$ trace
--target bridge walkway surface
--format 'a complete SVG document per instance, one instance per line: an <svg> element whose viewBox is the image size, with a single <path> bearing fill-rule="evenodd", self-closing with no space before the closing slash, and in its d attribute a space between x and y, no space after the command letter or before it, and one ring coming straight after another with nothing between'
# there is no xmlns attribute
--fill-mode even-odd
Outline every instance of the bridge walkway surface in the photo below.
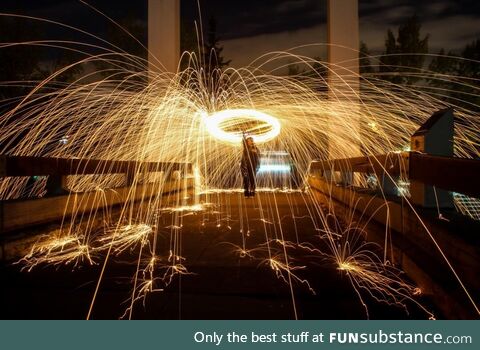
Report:
<svg viewBox="0 0 480 350"><path fill-rule="evenodd" d="M198 207L161 211L154 231L157 235L154 249L162 267L156 270L155 285L160 291L145 294L134 305L131 317L135 319L294 319L362 319L367 317L367 313L346 272L340 270L329 254L329 248L322 237L326 225L340 228L345 225L334 217L326 215L327 209L315 201L307 191L291 192L259 192L255 198L245 198L241 192L216 192L200 195L201 211ZM1 318L24 319L82 319L86 317L105 257L93 257L95 264L84 263L79 265L39 266L28 272L21 269L21 265L3 264L0 273L2 277L0 305ZM136 273L151 257L152 241L140 251L139 245L120 254L109 257L91 315L92 319L113 319L121 317L130 304L135 274L141 284L142 273ZM368 308L368 318L377 319L429 318L427 314L411 301L405 301L409 313L401 306L377 302L367 290L359 289L360 294ZM172 248L179 252L181 264L186 268L182 275L176 274L167 286L169 258ZM415 299L431 310L431 304L425 296Z"/></svg>

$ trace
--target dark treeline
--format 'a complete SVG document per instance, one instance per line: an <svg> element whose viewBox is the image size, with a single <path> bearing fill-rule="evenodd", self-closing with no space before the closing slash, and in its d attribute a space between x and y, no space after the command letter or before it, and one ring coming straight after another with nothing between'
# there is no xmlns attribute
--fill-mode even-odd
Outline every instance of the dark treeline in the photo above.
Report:
<svg viewBox="0 0 480 350"><path fill-rule="evenodd" d="M437 97L447 102L471 109L478 109L480 104L480 92L478 86L480 75L480 39L473 41L459 51L443 48L437 52L430 52L429 45L430 35L422 33L422 27L418 17L413 16L394 31L390 29L386 32L384 49L380 57L372 58L367 43L362 42L360 46L360 74L366 78L373 77L399 85L414 85L427 89ZM88 56L88 52L84 54L77 52L81 48L70 45L69 49L65 49L27 45L16 45L11 47L2 47L0 58L0 97L4 100L24 95L34 86L34 82L42 80L59 70ZM210 17L203 31L204 38L199 40L194 22L181 24L181 51L194 52L207 80L207 85L214 89L219 73L232 62L224 57L217 21ZM119 55L114 58L117 62L125 61L132 73L146 69L147 45L146 22L137 20L132 16L127 16L117 22L134 37L132 37L116 26L108 26L104 39L111 44L110 49L122 51L139 58L134 65L130 65L132 58ZM40 24L23 19L0 17L0 37L2 43L26 43L33 40L48 40ZM85 65L77 65L55 77L54 82L63 83L70 83L86 72ZM99 77L103 78L111 74L109 62L98 60L93 69L99 71ZM288 75L312 75L308 71L293 64L288 68ZM327 71L321 67L316 67L324 77ZM184 61L182 68L187 67Z"/></svg>
<svg viewBox="0 0 480 350"><path fill-rule="evenodd" d="M460 52L456 52L442 48L439 52L429 52L429 34L422 34L421 25L417 16L413 16L407 20L405 24L400 25L396 34L391 30L387 31L385 42L385 49L379 59L372 59L367 44L362 42L360 46L360 73L366 77L373 75L394 84L413 85L424 88L442 100L468 109L479 110L480 102L480 90L479 86L480 72L480 38L474 41L464 47Z"/></svg>

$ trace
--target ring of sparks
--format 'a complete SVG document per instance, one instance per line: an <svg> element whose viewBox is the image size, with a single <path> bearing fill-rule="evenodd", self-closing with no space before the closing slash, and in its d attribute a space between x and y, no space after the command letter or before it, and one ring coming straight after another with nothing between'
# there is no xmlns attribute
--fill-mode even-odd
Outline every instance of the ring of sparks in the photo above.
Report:
<svg viewBox="0 0 480 350"><path fill-rule="evenodd" d="M208 132L217 139L224 142L234 144L240 144L244 135L252 137L256 143L264 143L272 140L279 135L281 128L281 124L277 118L266 113L251 109L227 109L209 115L203 114L203 121Z"/></svg>

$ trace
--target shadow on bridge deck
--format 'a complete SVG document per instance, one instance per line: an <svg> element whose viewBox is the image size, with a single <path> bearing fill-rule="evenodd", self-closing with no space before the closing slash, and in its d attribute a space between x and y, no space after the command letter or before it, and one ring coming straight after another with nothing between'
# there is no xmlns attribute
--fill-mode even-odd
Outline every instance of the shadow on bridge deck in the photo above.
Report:
<svg viewBox="0 0 480 350"><path fill-rule="evenodd" d="M316 229L321 224L311 217L316 205L306 193L275 193L263 192L253 199L245 199L241 193L215 193L202 197L202 201L216 203L204 212L185 212L177 214L183 227L179 231L181 254L185 259L184 264L191 274L176 277L162 292L148 294L143 305L141 300L134 305L133 318L152 319L289 319L295 318L291 290L288 284L276 275L268 263L269 253L265 243L270 239L270 253L284 259L284 246L274 240L309 242L318 248L325 249ZM1 281L0 316L4 319L82 319L86 316L104 257L94 266L84 265L72 270L72 266L52 267L39 267L30 272L21 272L18 265L1 266ZM293 282L293 290L298 319L366 319L366 312L346 275L323 256L312 253L299 253L298 249L288 248L289 264L306 267L295 271L299 278L307 280L315 293L311 292L305 283ZM92 315L93 319L114 319L120 317L129 304L139 252L138 248L109 260ZM409 314L402 308L379 303L363 292L371 319L425 318L426 314L412 303L408 304ZM159 217L157 251L165 260L171 247L171 226L174 214L166 211ZM242 247L244 240L246 249L251 251L252 257L239 254L238 247Z"/></svg>

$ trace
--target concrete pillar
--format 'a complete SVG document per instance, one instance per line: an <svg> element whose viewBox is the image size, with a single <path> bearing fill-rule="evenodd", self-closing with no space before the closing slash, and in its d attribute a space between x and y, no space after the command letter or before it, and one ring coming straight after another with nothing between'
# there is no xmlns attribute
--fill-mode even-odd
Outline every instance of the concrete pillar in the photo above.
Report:
<svg viewBox="0 0 480 350"><path fill-rule="evenodd" d="M149 72L156 73L165 71L176 73L179 61L180 53L180 0L148 0L148 45L149 53L148 58L149 68Z"/></svg>
<svg viewBox="0 0 480 350"><path fill-rule="evenodd" d="M329 123L330 135L335 135L335 138L329 137L329 158L347 158L361 155L360 146L359 90L359 35L358 0L328 0L328 52L329 72L328 76L329 92L329 99L332 103L331 107L332 115ZM341 179L334 179L345 184L350 184L353 180L352 174L344 173Z"/></svg>

